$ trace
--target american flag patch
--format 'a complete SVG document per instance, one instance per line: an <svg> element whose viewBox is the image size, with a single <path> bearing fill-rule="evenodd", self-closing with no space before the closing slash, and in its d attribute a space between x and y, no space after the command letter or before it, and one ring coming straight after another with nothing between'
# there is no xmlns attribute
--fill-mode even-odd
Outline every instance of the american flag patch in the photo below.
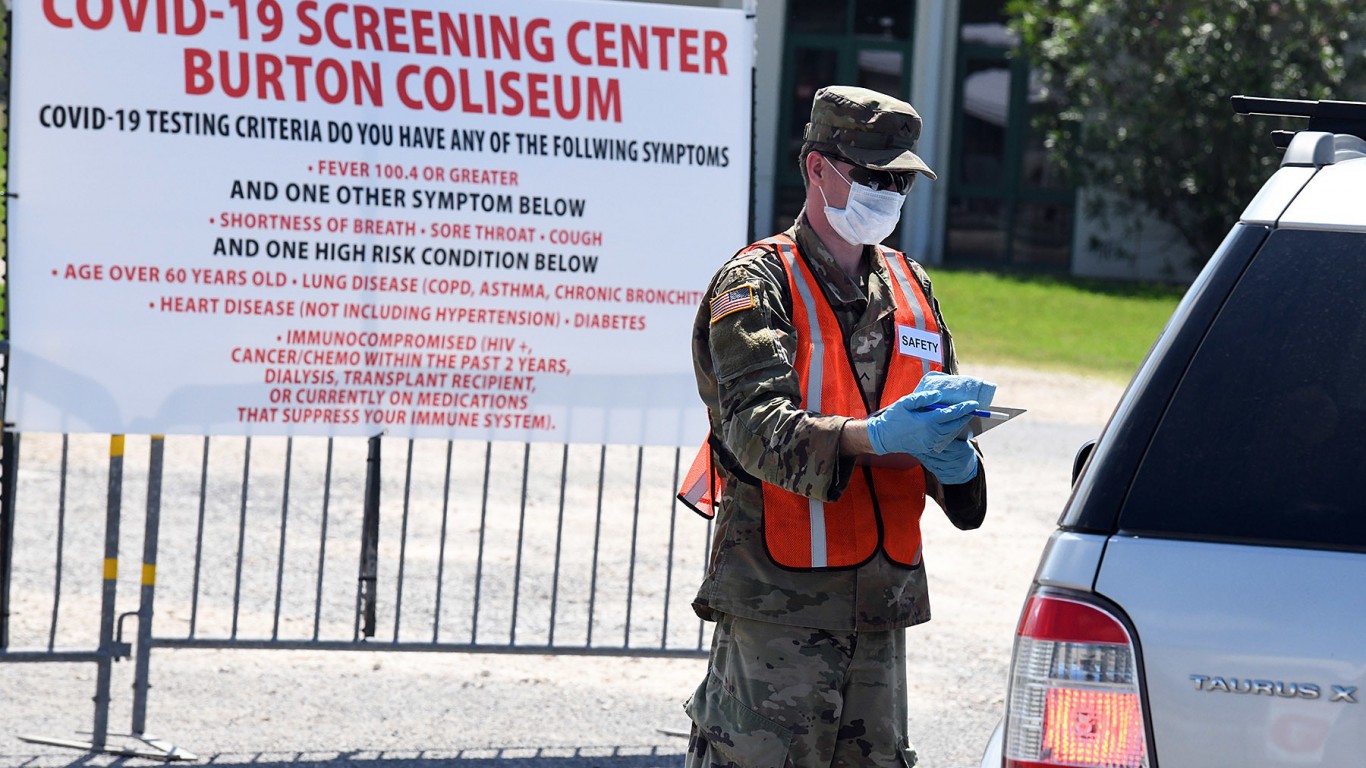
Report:
<svg viewBox="0 0 1366 768"><path fill-rule="evenodd" d="M758 305L754 291L754 285L744 285L727 292L712 299L710 303L711 320L713 324L722 318L735 312L752 308Z"/></svg>

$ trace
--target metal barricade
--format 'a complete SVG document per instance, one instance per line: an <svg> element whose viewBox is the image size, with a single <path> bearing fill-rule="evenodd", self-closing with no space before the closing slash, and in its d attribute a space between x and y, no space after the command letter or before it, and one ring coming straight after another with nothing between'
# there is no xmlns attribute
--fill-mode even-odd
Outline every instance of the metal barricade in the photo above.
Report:
<svg viewBox="0 0 1366 768"><path fill-rule="evenodd" d="M674 656L704 655L704 626L690 610L691 593L707 566L711 530L675 501L682 452L673 448L425 441L404 439L242 438L24 435L24 463L18 463L19 435L5 433L0 492L0 662L91 662L97 665L94 724L90 741L22 735L26 740L93 751L174 760L194 755L147 735L148 681L152 649L284 649ZM135 660L131 733L109 734L110 666L123 657ZM131 557L120 535L142 523L140 568L119 567ZM128 596L137 586L137 609L118 613L120 586Z"/></svg>

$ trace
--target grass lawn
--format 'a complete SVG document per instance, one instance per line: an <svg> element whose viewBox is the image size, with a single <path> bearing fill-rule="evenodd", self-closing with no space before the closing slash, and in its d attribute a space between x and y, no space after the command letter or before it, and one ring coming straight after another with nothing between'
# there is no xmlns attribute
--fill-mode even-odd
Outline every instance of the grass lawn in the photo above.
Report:
<svg viewBox="0 0 1366 768"><path fill-rule="evenodd" d="M1163 285L1076 279L1036 274L1005 274L939 268L931 271L934 290L954 335L959 361L1030 366L1101 376L1124 382L1132 376L1184 293L1185 287Z"/></svg>

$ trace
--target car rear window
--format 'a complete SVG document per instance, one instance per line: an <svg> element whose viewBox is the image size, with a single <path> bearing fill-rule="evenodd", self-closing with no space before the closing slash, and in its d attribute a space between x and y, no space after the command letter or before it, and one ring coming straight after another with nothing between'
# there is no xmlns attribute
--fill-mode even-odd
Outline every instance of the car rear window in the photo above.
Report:
<svg viewBox="0 0 1366 768"><path fill-rule="evenodd" d="M1119 519L1122 530L1297 546L1366 549L1366 234L1279 230L1270 235L1212 325L1169 404L1138 471Z"/></svg>

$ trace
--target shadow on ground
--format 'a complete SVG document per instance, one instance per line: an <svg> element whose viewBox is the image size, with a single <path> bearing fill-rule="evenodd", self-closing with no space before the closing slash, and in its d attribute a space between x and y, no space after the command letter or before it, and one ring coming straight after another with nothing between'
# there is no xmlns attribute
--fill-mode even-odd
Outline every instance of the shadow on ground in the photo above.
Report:
<svg viewBox="0 0 1366 768"><path fill-rule="evenodd" d="M465 750L453 752L397 751L267 753L225 753L198 756L197 761L165 763L144 758L88 754L80 755L12 755L0 754L0 765L18 768L60 768L122 766L129 768L157 765L210 766L222 768L679 768L683 763L682 751L673 752L652 748L630 747L593 747L589 748L528 748Z"/></svg>

